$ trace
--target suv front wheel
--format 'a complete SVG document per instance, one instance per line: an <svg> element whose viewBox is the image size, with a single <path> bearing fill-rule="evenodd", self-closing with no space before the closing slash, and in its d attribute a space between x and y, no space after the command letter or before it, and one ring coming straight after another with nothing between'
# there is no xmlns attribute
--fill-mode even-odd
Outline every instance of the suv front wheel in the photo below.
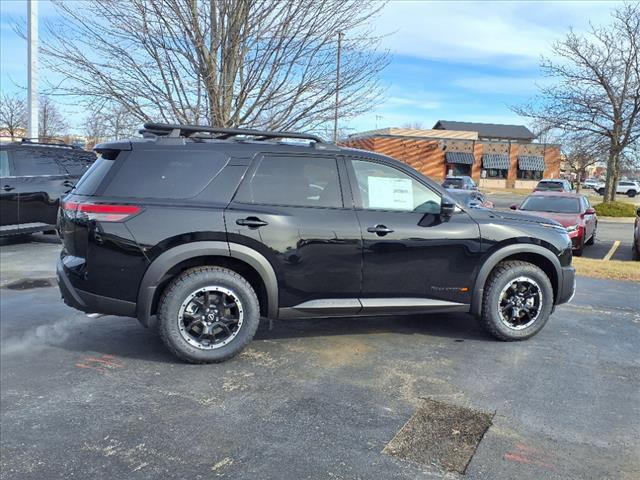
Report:
<svg viewBox="0 0 640 480"><path fill-rule="evenodd" d="M221 362L239 353L252 339L258 327L260 315L259 301L251 285L241 276L233 271L218 267L209 266L195 268L184 272L170 283L162 295L158 309L159 329L162 340L173 354L182 359L192 363L202 363Z"/></svg>
<svg viewBox="0 0 640 480"><path fill-rule="evenodd" d="M531 337L540 331L546 323L551 313L554 299L551 283L546 274L538 267L530 263L522 261L506 261L501 263L492 271L485 288L480 323L490 334L499 339L505 341L523 340Z"/></svg>

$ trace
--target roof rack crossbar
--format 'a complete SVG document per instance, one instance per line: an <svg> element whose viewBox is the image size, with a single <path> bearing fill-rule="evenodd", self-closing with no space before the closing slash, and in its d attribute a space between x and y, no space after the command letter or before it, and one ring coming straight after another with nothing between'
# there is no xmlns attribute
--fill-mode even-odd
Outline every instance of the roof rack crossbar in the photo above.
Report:
<svg viewBox="0 0 640 480"><path fill-rule="evenodd" d="M149 122L144 124L144 129L140 131L143 134L150 134L158 136L175 136L177 131L179 135L187 138L193 136L197 138L226 139L234 137L256 137L254 140L264 141L263 140L280 138L309 140L321 144L329 143L319 137L311 134L279 131L271 131L248 129L238 129L192 125L162 124ZM202 135L211 133L210 137Z"/></svg>

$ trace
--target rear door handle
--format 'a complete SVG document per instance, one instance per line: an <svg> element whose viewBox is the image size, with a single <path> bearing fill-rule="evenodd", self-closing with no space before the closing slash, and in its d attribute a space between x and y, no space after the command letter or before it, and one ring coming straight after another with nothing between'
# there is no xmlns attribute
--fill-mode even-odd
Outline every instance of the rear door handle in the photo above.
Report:
<svg viewBox="0 0 640 480"><path fill-rule="evenodd" d="M69 180L65 180L63 183L63 186L70 187L72 188L75 187L75 183L73 181Z"/></svg>
<svg viewBox="0 0 640 480"><path fill-rule="evenodd" d="M373 227L368 227L367 230L370 233L374 233L378 235L379 236L383 236L389 233L393 233L395 231L381 224L379 224Z"/></svg>
<svg viewBox="0 0 640 480"><path fill-rule="evenodd" d="M237 219L236 222L237 225L246 226L250 228L257 228L268 225L268 222L260 220L258 217L246 217L248 218L241 219Z"/></svg>
<svg viewBox="0 0 640 480"><path fill-rule="evenodd" d="M4 185L3 188L4 191L8 191L7 192L15 189L15 187L11 187L10 185Z"/></svg>

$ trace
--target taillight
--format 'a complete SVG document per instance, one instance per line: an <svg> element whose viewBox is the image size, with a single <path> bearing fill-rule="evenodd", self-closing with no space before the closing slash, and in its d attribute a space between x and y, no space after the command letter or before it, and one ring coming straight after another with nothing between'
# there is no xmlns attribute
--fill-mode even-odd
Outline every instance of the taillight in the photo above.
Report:
<svg viewBox="0 0 640 480"><path fill-rule="evenodd" d="M62 204L63 211L79 219L94 220L105 222L118 222L123 221L141 212L142 208L134 205L102 204L67 201Z"/></svg>

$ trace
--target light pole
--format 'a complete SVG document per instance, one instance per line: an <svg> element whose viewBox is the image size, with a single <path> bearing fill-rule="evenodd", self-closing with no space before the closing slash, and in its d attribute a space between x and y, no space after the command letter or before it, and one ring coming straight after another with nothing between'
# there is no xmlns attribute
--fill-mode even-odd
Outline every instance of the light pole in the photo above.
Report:
<svg viewBox="0 0 640 480"><path fill-rule="evenodd" d="M339 100L340 78L340 71L341 55L342 41L343 33L338 31L337 59L336 76L335 108L334 115L333 143L337 143L338 131L338 110Z"/></svg>
<svg viewBox="0 0 640 480"><path fill-rule="evenodd" d="M28 43L28 128L27 137L38 139L38 42L38 0L28 0L27 9L28 7L28 35L27 39Z"/></svg>

